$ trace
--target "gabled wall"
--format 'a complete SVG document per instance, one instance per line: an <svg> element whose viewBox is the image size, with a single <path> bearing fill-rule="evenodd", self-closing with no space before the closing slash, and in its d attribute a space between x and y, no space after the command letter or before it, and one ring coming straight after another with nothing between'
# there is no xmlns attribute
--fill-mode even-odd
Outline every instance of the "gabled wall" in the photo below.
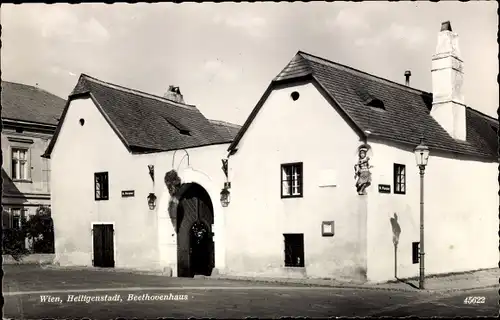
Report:
<svg viewBox="0 0 500 320"><path fill-rule="evenodd" d="M194 182L200 184L210 195L214 209L215 256L216 267L222 270L225 264L224 247L224 217L219 199L219 193L224 181L224 177L221 167L221 159L227 155L227 144L150 154L132 155L127 149L91 99L72 100L51 156L53 167L52 210L55 228L56 261L63 265L75 265L92 266L92 223L114 223L115 266L119 268L153 269L160 270L167 266L175 270L177 256L175 238L175 229L168 213L168 204L170 197L164 182L165 173L173 169L177 170L183 182ZM108 171L109 177L109 200L94 201L94 172ZM157 207L153 210L149 210L147 198L150 192L157 196ZM125 190L134 190L135 196L123 198L120 193ZM149 174L148 165L154 165L154 183ZM79 119L84 119L85 123L81 127Z"/></svg>
<svg viewBox="0 0 500 320"><path fill-rule="evenodd" d="M498 247L498 164L479 161L442 153L431 149L430 158L424 174L424 193L425 271L427 275L496 267L499 258ZM420 177L413 150L406 146L369 141L373 149L373 184L369 194L368 227L368 279L372 281L382 281L394 279L394 250L390 219L396 212L401 230L397 253L398 257L397 269L399 278L413 277L419 275L419 264L412 264L412 242L420 242ZM406 164L407 194L394 194L393 163ZM384 194L378 192L378 184L391 184L391 194Z"/></svg>
<svg viewBox="0 0 500 320"><path fill-rule="evenodd" d="M136 188L137 184L148 184L149 175L134 170L137 160L131 155L94 104L91 99L78 99L71 102L55 146L51 155L53 172L52 187L52 211L55 229L55 242L56 258L61 264L92 265L92 223L114 223L115 260L117 267L126 265L153 264L157 262L157 255L156 216L148 213L147 201L139 203L135 199L147 199L147 190ZM109 200L95 201L94 186L94 172L108 171L109 175ZM135 198L121 198L121 190L135 190ZM79 119L85 119L84 126L80 125Z"/></svg>
<svg viewBox="0 0 500 320"><path fill-rule="evenodd" d="M238 152L229 158L231 189L231 202L227 210L226 224L227 228L227 271L234 274L249 275L299 276L363 278L365 272L366 216L365 199L356 193L353 165L357 160L357 147L360 143L358 136L313 84L307 83L273 90L238 145ZM303 198L281 199L281 163L303 162L304 186ZM303 233L305 245L305 269L295 268L284 268L284 233ZM335 221L335 237L323 237L321 231L322 221ZM337 185L320 187L326 177L325 170L333 170L335 176L326 183ZM301 95L297 101L293 101L290 95L295 90Z"/></svg>

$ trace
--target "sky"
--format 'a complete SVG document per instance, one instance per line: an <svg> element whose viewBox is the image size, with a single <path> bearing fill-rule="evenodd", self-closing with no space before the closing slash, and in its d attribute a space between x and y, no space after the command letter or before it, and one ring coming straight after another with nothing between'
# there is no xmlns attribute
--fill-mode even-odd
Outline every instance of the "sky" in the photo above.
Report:
<svg viewBox="0 0 500 320"><path fill-rule="evenodd" d="M404 83L404 71L411 70L411 87L431 92L431 57L435 51L438 33L442 22L450 20L454 32L458 33L465 74L464 87L466 104L496 118L499 92L498 85L497 2L454 2L358 2L229 3L84 4L41 4L1 5L2 40L1 63L3 80L38 86L66 99L82 73L119 85L162 96L170 85L179 86L187 104L195 104L206 117L240 124L244 122L272 80L300 50L400 83Z"/></svg>

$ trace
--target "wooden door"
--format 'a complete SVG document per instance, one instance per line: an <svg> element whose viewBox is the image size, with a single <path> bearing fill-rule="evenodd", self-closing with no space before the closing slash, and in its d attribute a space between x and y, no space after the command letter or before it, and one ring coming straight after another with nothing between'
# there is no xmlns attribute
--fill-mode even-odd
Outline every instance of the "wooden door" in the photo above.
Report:
<svg viewBox="0 0 500 320"><path fill-rule="evenodd" d="M194 187L193 190L189 190L181 200L178 207L177 224L178 230L177 234L178 246L178 277L192 277L196 274L210 274L214 264L214 249L212 229L213 222L213 211L209 197L199 193ZM203 248L204 254L200 256L200 251L201 247L195 245L193 238L192 229L194 224L203 224L206 230L205 239L203 242ZM193 250L197 251L193 257ZM203 259L199 258L203 255ZM193 263L197 263L196 267Z"/></svg>
<svg viewBox="0 0 500 320"><path fill-rule="evenodd" d="M93 246L94 250L93 265L96 267L114 267L115 263L114 260L114 242L113 238L114 234L113 224L96 224L93 228Z"/></svg>

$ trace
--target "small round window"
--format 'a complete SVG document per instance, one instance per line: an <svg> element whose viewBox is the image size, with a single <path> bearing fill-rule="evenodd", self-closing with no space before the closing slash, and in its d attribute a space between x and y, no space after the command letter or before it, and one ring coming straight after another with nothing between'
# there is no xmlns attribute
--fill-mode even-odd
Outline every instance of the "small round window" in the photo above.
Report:
<svg viewBox="0 0 500 320"><path fill-rule="evenodd" d="M295 101L299 99L300 95L297 91L295 91L291 93L291 97L293 101Z"/></svg>
<svg viewBox="0 0 500 320"><path fill-rule="evenodd" d="M85 123L85 121L82 117L79 121L81 126L83 126Z"/></svg>

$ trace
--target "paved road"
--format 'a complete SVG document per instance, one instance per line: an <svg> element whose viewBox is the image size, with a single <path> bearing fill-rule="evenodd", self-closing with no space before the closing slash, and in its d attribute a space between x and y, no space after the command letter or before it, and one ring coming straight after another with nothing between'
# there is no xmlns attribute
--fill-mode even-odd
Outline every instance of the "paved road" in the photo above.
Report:
<svg viewBox="0 0 500 320"><path fill-rule="evenodd" d="M284 316L325 317L338 316L497 316L499 298L497 289L486 289L469 292L442 294L434 294L414 292L307 287L294 285L252 284L246 282L199 279L186 279L104 272L42 270L32 267L21 266L14 268L3 266L6 273L3 286L5 296L4 317L20 319L61 318L90 317L94 319L141 318L174 317L178 318L199 317L231 318L256 317L274 318ZM83 300L106 295L116 298L122 301L92 302L78 301L67 301L70 295L75 300ZM464 299L468 296L485 296L485 304L465 305ZM161 295L167 300L150 300ZM41 301L49 296L53 298L53 302ZM150 301L145 299L148 294Z"/></svg>

